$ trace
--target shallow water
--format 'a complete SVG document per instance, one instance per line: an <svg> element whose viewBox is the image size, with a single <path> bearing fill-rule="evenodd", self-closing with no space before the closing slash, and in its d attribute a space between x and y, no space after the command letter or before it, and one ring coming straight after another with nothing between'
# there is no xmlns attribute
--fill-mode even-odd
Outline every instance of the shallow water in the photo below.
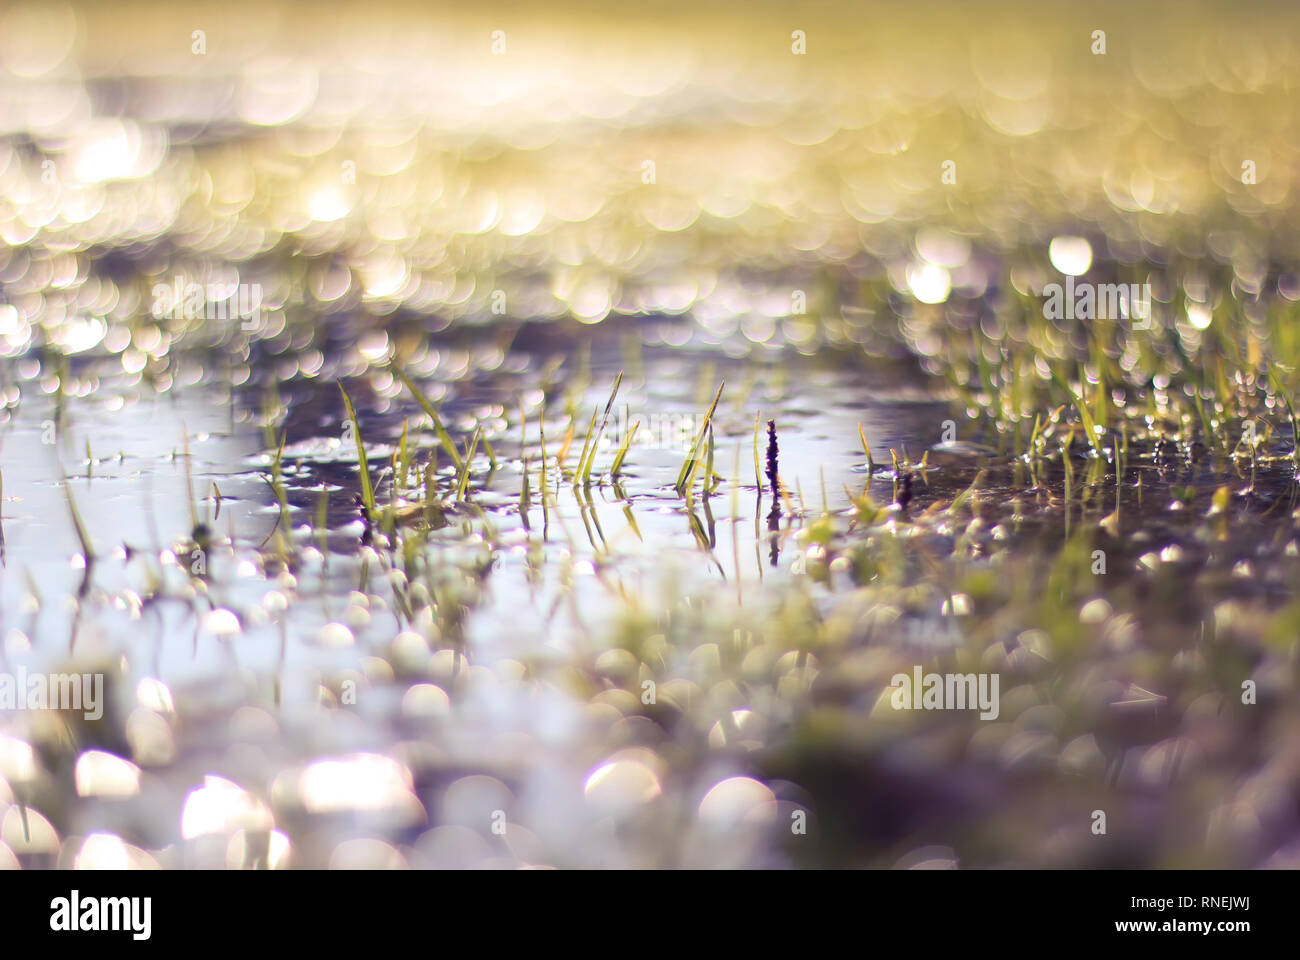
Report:
<svg viewBox="0 0 1300 960"><path fill-rule="evenodd" d="M715 381L728 380L716 417L719 490L688 505L671 487L685 447L673 431L631 451L617 486L606 478L585 489L550 478L547 515L540 510L538 410L532 411L524 444L509 405L522 396L541 409L547 353L522 341L478 369L451 346L436 346L411 371L429 393L445 392L442 414L462 443L472 423L493 422L497 470L480 457L468 503L447 527L430 533L428 582L451 619L402 611L410 600L399 554L371 549L357 508L358 466L334 383L326 377L279 386L286 410L283 470L297 557L290 574L263 552L278 517L262 420L268 401L255 385L219 391L203 377L159 392L104 376L93 394L71 400L58 443L41 443L56 411L50 395L17 406L5 443L5 670L105 669L110 679L108 725L85 725L80 756L97 747L141 761L143 774L114 770L68 784L67 759L32 780L14 776L15 794L68 837L58 861L117 862L130 855L166 865L289 863L308 865L403 862L426 866L524 862L661 865L786 862L763 833L665 844L663 811L639 833L596 841L609 816L639 809L645 791L690 794L753 770L730 754L667 768L664 738L607 703L592 679L628 669L614 654L626 629L652 630L681 595L722 608L762 607L818 562L798 533L823 512L845 513L850 489L888 504L898 488L888 467L869 477L856 435L860 422L874 452L907 446L917 460L950 408L898 362L840 363L793 356L760 364L659 347L637 350L639 378L624 377L610 442L597 453L597 475L610 463L621 420L701 412ZM1289 574L1275 567L1285 542L1260 540L1294 498L1280 470L1263 466L1228 539L1206 542L1200 527L1208 494L1235 475L1213 457L1193 461L1175 447L1138 451L1123 480L1097 483L1093 506L1072 506L1074 528L1092 528L1120 502L1120 522L1141 530L1109 555L1115 573L1105 592L1121 596L1144 562L1222 578L1218 595L1287 598ZM963 522L916 529L922 550L994 558L1009 545L1027 556L1064 542L1059 464L1035 485L1026 464L974 446L932 444L908 511L918 519L963 491L981 469L977 531ZM350 381L381 504L392 489L386 462L407 420L413 445L425 451L435 442L417 403L384 369ZM754 480L753 411L777 420L782 472L794 510L771 525ZM924 605L896 621L890 644L924 654L964 643L958 621ZM589 384L578 410L604 406L608 385L629 358L614 336L588 340ZM190 493L216 544L204 556L206 576L192 576ZM812 602L828 610L853 579L844 569L809 580ZM11 774L19 742L44 736L33 713L6 716ZM482 812L507 809L518 847L483 835ZM69 515L69 492L87 526L98 558L87 568ZM815 807L802 789L767 776L781 803ZM518 513L524 455L534 489L527 530ZM568 417L547 413L548 456L567 427ZM1201 507L1172 510L1172 490L1191 486ZM174 357L177 382L209 358ZM100 839L88 849L79 837L109 831L138 850ZM93 362L67 381L69 392L96 376ZM128 800L97 798L125 776ZM28 866L52 862L52 853L26 852ZM739 810L754 780L735 780ZM446 464L437 482L450 491L455 469ZM274 821L278 834L238 825ZM314 530L324 490L326 525ZM1171 625L1156 612L1151 631ZM456 376L439 383L443 362Z"/></svg>
<svg viewBox="0 0 1300 960"><path fill-rule="evenodd" d="M1299 292L1292 215L1294 41L1198 13L1153 35L1118 7L1109 11L1112 53L1084 58L1093 23L951 17L939 31L922 13L894 12L871 24L823 10L807 20L816 57L795 58L784 17L764 10L744 36L708 16L645 25L632 10L567 33L526 15L508 25L510 56L491 53L489 23L393 7L391 17L296 18L279 5L224 8L204 24L211 53L189 48L191 25L161 11L128 30L104 8L49 5L8 12L0 39L0 528L0 671L95 670L109 682L102 722L46 711L0 710L0 866L316 866L1255 865L1294 862L1291 598L1300 574L1290 431L1257 371L1270 348L1283 352ZM1005 711L999 722L882 718L878 701L895 667L916 662L1003 670ZM359 458L337 385L353 398L380 508L418 496L437 435L392 363L396 360L437 408L459 450L482 431L465 494L443 451L432 483L449 508L445 527L384 532L362 522ZM1066 270L1098 281L1150 282L1157 335L1141 339L1119 322L1037 324L1043 285ZM1232 445L1247 415L1274 423L1257 456L1231 457L1172 400L1215 400L1222 357L1255 361L1235 406L1206 420ZM1115 413L1100 460L1050 412L1051 359ZM724 380L713 424L717 488L683 497L673 488L690 440ZM586 486L555 469L571 424L570 469L619 372L624 375ZM768 419L776 423L784 497L777 515L762 472ZM1087 812L1110 808L1120 844L1088 848ZM393 460L405 423L416 477L395 494ZM1242 678L1260 681L1264 720L1234 709ZM1261 177L1248 188L1232 144L1250 144ZM641 422L619 478L608 476L619 439ZM159 297L201 283L196 313ZM803 811L815 826L805 843L785 825ZM286 523L272 481L279 458ZM909 471L911 502L892 508ZM1044 447L1027 450L1039 414Z"/></svg>
<svg viewBox="0 0 1300 960"><path fill-rule="evenodd" d="M607 469L621 425L652 411L667 425L651 442L631 447L622 478L583 490L552 480L545 519L534 491L532 550L517 511L523 466L517 421L490 436L501 462L494 472L481 460L473 478L473 500L497 535L490 552L469 508L432 540L438 564L483 554L491 573L464 588L473 616L431 656L387 588L386 560L362 545L356 451L344 433L341 405L332 381L285 384L280 397L288 408L283 469L295 540L306 550L293 574L264 569L261 549L277 520L256 389L222 391L186 368L206 359L175 357L176 381L161 393L86 364L67 384L95 383L94 393L73 400L54 444L55 401L47 396L17 406L6 441L3 598L6 670L47 671L110 663L110 715L118 725L108 744L169 761L144 775L155 783L140 811L177 806L201 774L248 775L227 726L241 704L249 724L273 728L277 761L302 763L346 749L388 751L422 709L446 712L446 692L427 686L432 707L402 695L417 674L454 690L457 668L490 678L441 722L438 741L474 771L518 765L524 752L546 746L571 766L592 746L580 693L544 689L572 661L597 657L631 596L642 596L652 612L656 593L678 585L728 591L740 601L788 578L802 550L792 539L802 520L784 516L773 532L754 492L752 407L778 421L786 484L834 510L847 506L845 486L866 483L862 452L852 450L859 421L877 450L919 433L937 412L916 378L887 363L872 371L798 358L760 366L657 348L640 354L641 380L625 379L609 441L597 454L597 472ZM542 395L545 352L521 349L505 353L490 370L458 371L442 413L457 434L461 418L500 418L511 398ZM699 423L698 398L716 376L744 384L744 405L725 395L716 417L719 472L734 479L693 504L702 544L670 479L687 451L680 426ZM396 444L403 420L423 417L412 398L381 373L350 383L360 415L372 465ZM360 725L316 731L320 693L351 678L374 686L359 698ZM599 402L621 358L609 338L591 348L589 401ZM132 734L134 721L162 696L184 729ZM192 577L191 500L218 544L201 558L207 576ZM71 519L69 494L84 520L97 556L87 568ZM535 411L524 452L537 485L540 435ZM61 831L99 822L106 812L90 802ZM178 837L154 826L145 849L156 850ZM567 419L547 416L552 456ZM328 529L312 531L323 489ZM10 732L22 735L31 716L6 717ZM524 671L543 690L516 687ZM325 856L311 840L300 857ZM538 775L525 769L521 790ZM388 486L375 469L381 499ZM502 672L517 689L502 690Z"/></svg>

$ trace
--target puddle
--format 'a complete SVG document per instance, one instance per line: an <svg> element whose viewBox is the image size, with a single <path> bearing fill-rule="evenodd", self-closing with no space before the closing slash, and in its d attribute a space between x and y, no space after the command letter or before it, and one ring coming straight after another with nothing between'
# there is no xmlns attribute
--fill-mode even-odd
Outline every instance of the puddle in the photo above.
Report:
<svg viewBox="0 0 1300 960"><path fill-rule="evenodd" d="M811 30L826 58L771 54L765 40L603 20L582 36L619 43L540 43L531 19L510 34L516 60L484 50L476 20L313 23L290 60L170 48L168 14L137 38L102 10L52 5L32 49L0 48L0 372L0 676L103 675L103 717L68 709L0 708L0 866L907 866L920 858L976 866L1262 866L1296 861L1289 801L1299 551L1292 414L1296 280L1282 159L1294 51L1230 30L1231 70L1179 31L1077 84L1064 46L1028 40L1022 24L956 20L917 49L902 11L866 28ZM1001 677L998 718L892 711L891 677L915 667ZM1048 290L1124 288L1122 315L1052 314ZM1205 123L1221 125L1214 142L1275 145L1250 182L1237 156L1205 149ZM1088 815L1107 808L1118 843L1089 847ZM282 36L286 23L241 6L247 35ZM149 57L103 59L137 39Z"/></svg>

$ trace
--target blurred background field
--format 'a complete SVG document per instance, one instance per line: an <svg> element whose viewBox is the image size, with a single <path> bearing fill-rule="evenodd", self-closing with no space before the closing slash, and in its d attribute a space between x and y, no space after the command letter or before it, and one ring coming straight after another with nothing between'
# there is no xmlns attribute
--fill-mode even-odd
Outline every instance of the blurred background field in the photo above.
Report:
<svg viewBox="0 0 1300 960"><path fill-rule="evenodd" d="M0 671L90 669L107 674L109 710L93 723L58 711L0 711L0 867L397 867L1288 867L1300 858L1295 392L1300 361L1298 10L1287 4L657 4L555 5L34 3L0 7ZM1001 676L1000 716L890 710L889 678L913 667ZM1047 318L1042 291L1065 278L1150 285L1151 320ZM159 286L202 284L198 311L159 309ZM779 432L781 497L763 476L768 418ZM252 323L231 308L254 285L261 297ZM690 444L725 381L692 467Z"/></svg>

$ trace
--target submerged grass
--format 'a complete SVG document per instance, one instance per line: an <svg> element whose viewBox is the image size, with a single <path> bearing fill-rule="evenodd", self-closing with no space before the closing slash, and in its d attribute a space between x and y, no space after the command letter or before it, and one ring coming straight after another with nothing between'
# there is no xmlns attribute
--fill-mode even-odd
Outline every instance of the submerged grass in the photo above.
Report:
<svg viewBox="0 0 1300 960"><path fill-rule="evenodd" d="M459 503L465 500L469 487L471 469L480 442L482 438L482 430L481 425L476 428L471 440L467 442L466 453L462 460L456 484L455 501Z"/></svg>
<svg viewBox="0 0 1300 960"><path fill-rule="evenodd" d="M338 386L342 397L348 419L352 426L352 433L358 458L362 501L368 518L373 522L377 518L375 495L368 467L368 462L359 422L352 401L343 384L339 382ZM280 451L277 455L277 474L280 454L284 447L282 438Z"/></svg>
<svg viewBox="0 0 1300 960"><path fill-rule="evenodd" d="M583 447L579 455L578 462L572 474L572 478L575 485L583 482L585 467L587 461L589 450L593 445L599 408L594 408L591 419L584 437Z"/></svg>
<svg viewBox="0 0 1300 960"><path fill-rule="evenodd" d="M681 468L674 486L679 495L686 493L689 480L694 477L700 455L701 447L709 430L713 416L725 387L724 380L719 385L702 424L693 441L691 447Z"/></svg>
<svg viewBox="0 0 1300 960"><path fill-rule="evenodd" d="M432 422L439 442L459 472L463 469L463 463L454 443L437 411L411 380L401 367L395 363L391 366L393 371Z"/></svg>
<svg viewBox="0 0 1300 960"><path fill-rule="evenodd" d="M590 451L587 450L588 444L584 442L584 456L580 457L578 471L580 481L584 484L590 483L592 470L601 435L606 426L623 378L624 373L621 369L615 379L610 396L606 404L599 425L594 435L589 434Z"/></svg>
<svg viewBox="0 0 1300 960"><path fill-rule="evenodd" d="M1252 495L1222 476L1232 470L1265 494L1276 432L1257 408L1226 411L1170 397L1165 408L1100 400L1113 381L1082 370L1087 397L1060 376L1016 385L990 366L978 383L1000 390L1001 406L969 419L1000 438L919 449L911 432L881 465L867 441L869 420L843 429L843 463L800 462L805 419L777 400L753 418L754 490L741 484L743 438L735 443L729 490L730 523L715 522L721 384L717 385L675 480L687 509L674 511L676 545L688 544L709 581L672 584L652 609L645 589L624 571L628 556L658 556L665 532L645 503L662 478L634 476L620 481L640 420L622 437L603 485L595 461L623 382L618 374L604 406L569 410L560 449L547 439L545 402L530 439L532 407L519 406L518 475L487 439L493 424L485 413L459 448L439 441L422 451L403 417L390 463L373 480L355 404L342 382L338 386L358 456L362 504L376 531L350 555L328 536L330 496L321 482L311 532L335 582L346 575L347 603L321 588L321 601L330 624L386 622L365 635L378 678L427 686L432 671L449 702L440 722L458 723L457 687L445 664L481 668L468 637L484 607L587 646L557 666L520 648L519 669L587 699L617 699L620 718L664 724L665 710L640 698L644 681L678 693L705 682L727 692L726 704L690 703L669 764L703 764L749 740L753 777L789 779L844 839L843 847L796 854L811 863L896 861L896 839L861 830L838 801L848 769L874 790L887 750L920 741L920 723L878 706L892 672L916 665L965 672L984 663L1005 678L1002 724L1026 743L1049 708L1060 734L1032 741L1047 760L1031 789L997 772L1007 750L964 715L941 720L960 742L942 767L915 771L916 790L948 797L948 779L983 771L995 799L1025 817L1033 791L1072 796L1133 798L1103 774L1132 750L1191 735L1176 716L1146 734L1115 720L1114 714L1152 703L1175 705L1190 670L1196 689L1233 689L1255 664L1239 650L1172 669L1175 641L1139 619L1138 588L1157 597L1193 595L1199 624L1219 623L1225 639L1242 596L1223 586L1245 580L1233 566L1260 556L1236 548L1235 531L1253 519ZM1036 856L1007 830L1000 807L968 817L979 837L951 841L971 864ZM281 508L277 552L287 560L290 530L283 459L287 434L271 409L264 415L272 441L271 484ZM1220 444L1209 444L1214 488L1184 474L1194 439L1213 427L1237 455L1215 460ZM1188 526L1172 546L1208 552L1175 572L1167 529L1143 514L1142 499ZM859 445L868 470L864 485L832 502L829 477L837 467L860 475ZM1270 638L1300 624L1300 608L1286 613L1250 606ZM436 464L450 450L456 471L443 477L449 521L443 530ZM1279 369L1270 371L1271 403L1295 416ZM756 511L750 558L740 498L772 502ZM520 579L503 590L490 575L500 561L517 562ZM504 465L518 490L490 492L491 475ZM1092 708L1097 673L1116 690L1113 700ZM1061 772L1085 751L1103 773ZM1088 572L1099 548L1110 561L1110 580ZM1034 392L1054 405L1010 416ZM767 478L761 448L763 422L770 423ZM384 647L398 629L406 646L400 656ZM751 411L728 407L726 421L745 424ZM935 813L925 823L946 831L954 824ZM1291 513L1280 499L1266 507L1285 520ZM1280 558L1289 531L1266 546ZM1261 426L1249 439L1239 427L1258 418ZM1086 458L1079 456L1078 433L1090 439ZM1289 642L1269 639L1284 657Z"/></svg>
<svg viewBox="0 0 1300 960"><path fill-rule="evenodd" d="M82 554L88 564L94 561L97 556L92 540L79 511L69 482L65 476L64 481L65 495L75 534L81 547Z"/></svg>
<svg viewBox="0 0 1300 960"><path fill-rule="evenodd" d="M315 497L314 539L329 565L169 587L154 558L124 564L127 589L82 608L136 612L156 602L239 606L246 634L224 638L252 716L272 705L285 756L305 764L373 742L423 792L466 776L493 776L534 797L536 766L556 795L601 801L600 790L649 783L632 819L582 831L583 802L557 817L522 809L531 863L636 848L644 862L686 863L710 838L682 821L708 789L771 784L767 805L815 811L819 828L791 843L787 824L727 838L728 856L753 847L767 862L893 866L940 841L959 865L1294 865L1296 823L1285 802L1293 779L1300 556L1295 514L1300 434L1293 397L1300 347L1291 200L1167 166L1153 183L1148 159L1117 143L1102 191L1081 165L1055 163L1051 123L1025 138L1025 177L1011 207L976 195L900 190L900 217L827 226L864 243L819 259L799 215L823 205L802 193L821 178L737 171L741 192L795 213L759 231L702 218L719 236L628 227L645 219L616 193L584 227L597 250L634 251L616 301L629 304L701 255L718 291L780 285L785 266L811 273L812 310L775 321L759 346L747 327L717 350L673 349L674 371L695 409L707 409L673 483L687 515L660 502L672 469L625 471L640 420L621 439L606 476L596 463L623 377L587 420L588 392L621 362L635 391L657 376L636 324L663 319L616 314L576 341L572 316L542 328L563 355L515 367L514 324L473 323L485 285L471 264L497 236L448 245L441 224L402 244L411 275L437 261L471 293L439 307L437 348L457 354L445 385L469 413L453 422L399 367L312 337L320 311L285 311L286 344L321 353L323 374L299 378L290 397L340 378L393 374L412 398L395 450L372 476L353 400L339 383L355 445L367 530L360 543L329 502L338 464L284 456L290 421L276 398L264 414L279 558L291 550L289 495ZM1150 325L1112 318L1048 319L1034 288L1052 275L1048 232L1078 228L1099 252L1088 279L1150 280L1158 293ZM833 393L812 374L909 351L951 398L961 437L924 450L938 432L898 403L882 414L876 382ZM313 643L314 619L299 615L305 596L320 596L341 665L302 724L252 652L278 629L285 644ZM1003 677L1002 715L988 725L959 711L914 716L889 706L890 676L920 666ZM753 418L753 489L741 485L740 442L730 480L731 550L720 549L710 499L718 487L717 444L758 405ZM946 303L917 303L897 277L909 257L941 235L941 252L968 250ZM39 369L60 439L69 434L91 350L70 359L49 345ZM1285 86L1294 57L1277 49L1248 97L1206 82L1195 103L1232 120ZM134 815L96 819L92 798L46 805L61 839L111 827L134 847L151 835ZM399 354L428 329L430 285L412 283L422 300L376 316ZM296 859L329 864L339 834L278 808ZM519 409L521 478L493 446L498 422L520 397L541 396L537 435ZM520 279L553 272L555 232L506 239ZM182 340L156 352L142 329L140 388L195 383L171 368ZM30 754L53 772L40 790L53 797L85 745L51 735ZM210 746L200 695L178 686L174 744ZM982 143L959 105L935 104L912 138L924 149L931 121L954 142ZM444 844L421 825L373 830L412 864ZM804 457L828 407L868 411L839 419L838 452L817 463ZM230 480L230 545L242 569L251 541L234 527L249 498ZM191 538L210 520L195 491L187 432L183 459ZM322 719L356 678L374 692L363 711ZM109 484L87 441L82 507ZM684 328L719 307L696 279L701 299L673 312ZM772 499L770 523L735 523L749 497ZM1116 834L1103 845L1087 833L1087 813L1107 809ZM88 565L95 552L65 476L67 506ZM1153 202L1119 203L1110 187L1146 183ZM1178 134L1185 104L1161 97L1162 128ZM558 697L583 724L537 724ZM644 574L683 559L684 576L652 588ZM1149 214L1172 196L1199 207L1171 218ZM860 194L862 171L844 170L848 203L875 202ZM253 383L276 382L280 364L249 364ZM773 423L768 483L763 479L762 424ZM321 255L352 260L346 248L292 256L295 269ZM617 326L619 360L610 362L599 338ZM826 148L860 158L851 130ZM852 479L833 503L826 481L836 470ZM1259 679L1265 698L1245 705L1241 686ZM305 756L292 755L294 730L310 726ZM44 264L29 275L66 278L79 272ZM1029 200L1039 214L1027 223L1007 215ZM423 450L416 404L437 438ZM1285 159L1289 134L1263 117ZM135 656L137 674L175 658ZM222 695L214 723L228 728L231 700ZM604 784L586 772L619 756ZM263 802L260 772L240 787ZM560 725L584 730L556 751ZM1243 123L1224 142L1256 142ZM775 423L781 425L784 478L778 469ZM468 192L480 171L456 167ZM528 529L540 497L542 533ZM560 413L548 444L547 406ZM835 159L810 145L808 163ZM346 750L327 735L346 726ZM1189 123L1195 152L1205 129Z"/></svg>

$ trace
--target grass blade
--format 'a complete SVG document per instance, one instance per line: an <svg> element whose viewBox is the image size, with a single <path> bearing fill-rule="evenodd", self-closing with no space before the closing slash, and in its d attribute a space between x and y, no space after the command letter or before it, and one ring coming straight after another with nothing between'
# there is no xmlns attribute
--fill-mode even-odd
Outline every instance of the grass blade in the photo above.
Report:
<svg viewBox="0 0 1300 960"><path fill-rule="evenodd" d="M675 487L679 495L685 488L688 480L694 473L694 466L698 458L700 447L704 440L707 431L725 386L725 381L722 381L719 386L701 427L696 436L686 459L679 473Z"/></svg>
<svg viewBox="0 0 1300 960"><path fill-rule="evenodd" d="M611 475L615 477L619 476L623 462L629 450L631 444L639 427L640 420L634 422L630 430L624 437L616 454L611 470Z"/></svg>
<svg viewBox="0 0 1300 960"><path fill-rule="evenodd" d="M591 443L591 449L584 465L580 459L579 467L582 483L590 483L590 477L600 438L606 426L613 406L619 390L624 373L620 370L614 382L610 396L603 413L599 426Z"/></svg>
<svg viewBox="0 0 1300 960"><path fill-rule="evenodd" d="M433 422L436 434L442 447L448 454L455 465L458 473L463 467L461 457L435 408L428 401L404 372L394 363L392 367L397 376L410 392Z"/></svg>
<svg viewBox="0 0 1300 960"><path fill-rule="evenodd" d="M368 469L368 464L359 423L352 402L341 381L338 385L344 402L347 415L353 426L353 434L359 461L362 496L368 517L373 520L375 513L375 497Z"/></svg>

